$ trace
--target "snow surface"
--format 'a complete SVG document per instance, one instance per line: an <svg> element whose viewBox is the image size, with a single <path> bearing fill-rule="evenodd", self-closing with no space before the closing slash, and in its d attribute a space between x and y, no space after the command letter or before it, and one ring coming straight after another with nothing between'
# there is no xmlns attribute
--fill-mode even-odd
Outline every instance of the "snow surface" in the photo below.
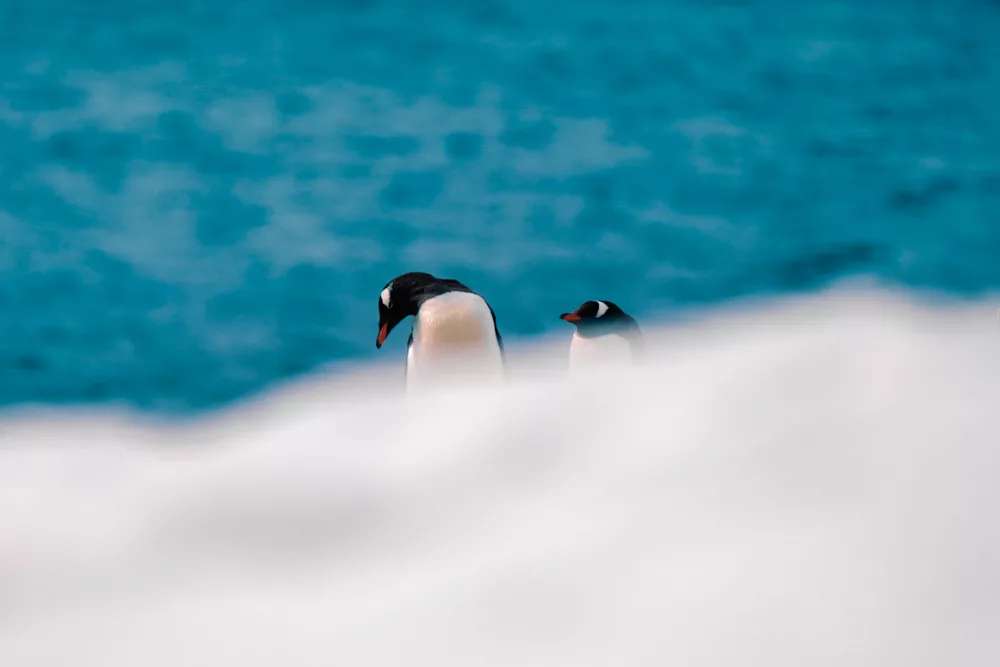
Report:
<svg viewBox="0 0 1000 667"><path fill-rule="evenodd" d="M505 386L457 386L430 394L403 396L401 368L379 366L308 380L199 423L162 425L127 415L38 412L8 415L0 424L0 666L140 667L294 665L558 665L968 666L1000 664L1000 332L995 303L918 303L895 294L837 291L793 301L733 308L668 327L646 329L654 359L642 367L610 369L579 379L562 373L568 339L510 350L513 367Z"/></svg>

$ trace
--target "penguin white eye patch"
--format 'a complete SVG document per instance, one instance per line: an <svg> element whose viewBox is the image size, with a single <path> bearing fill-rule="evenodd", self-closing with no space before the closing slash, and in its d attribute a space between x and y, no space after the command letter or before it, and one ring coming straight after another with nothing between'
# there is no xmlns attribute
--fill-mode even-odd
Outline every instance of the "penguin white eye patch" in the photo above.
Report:
<svg viewBox="0 0 1000 667"><path fill-rule="evenodd" d="M383 304L386 308L390 308L391 290L391 286L387 286L381 293L381 300Z"/></svg>
<svg viewBox="0 0 1000 667"><path fill-rule="evenodd" d="M595 317L598 318L602 317L608 310L607 304L601 301L597 301L598 309Z"/></svg>

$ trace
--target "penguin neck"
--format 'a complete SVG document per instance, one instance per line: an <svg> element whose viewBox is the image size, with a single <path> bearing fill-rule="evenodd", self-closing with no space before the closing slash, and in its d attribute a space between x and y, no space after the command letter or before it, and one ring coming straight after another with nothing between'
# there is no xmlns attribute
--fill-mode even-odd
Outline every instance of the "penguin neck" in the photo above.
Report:
<svg viewBox="0 0 1000 667"><path fill-rule="evenodd" d="M624 335L624 331L627 327L620 320L609 320L605 321L597 320L579 322L576 327L576 335L582 338L596 338L608 335Z"/></svg>

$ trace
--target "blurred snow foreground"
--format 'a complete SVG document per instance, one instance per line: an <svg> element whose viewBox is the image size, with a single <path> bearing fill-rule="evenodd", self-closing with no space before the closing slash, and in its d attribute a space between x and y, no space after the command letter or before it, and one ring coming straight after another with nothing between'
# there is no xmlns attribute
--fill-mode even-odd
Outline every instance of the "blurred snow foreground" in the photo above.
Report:
<svg viewBox="0 0 1000 667"><path fill-rule="evenodd" d="M105 667L305 665L694 665L882 666L1000 665L1000 446L1000 333L993 305L915 305L895 295L851 292L720 313L653 333L658 352L647 366L569 378L555 370L566 348L511 351L520 361L503 387L462 386L403 398L398 368L362 370L292 388L200 424L167 427L96 415L55 421L50 414L6 418L0 436L0 666Z"/></svg>

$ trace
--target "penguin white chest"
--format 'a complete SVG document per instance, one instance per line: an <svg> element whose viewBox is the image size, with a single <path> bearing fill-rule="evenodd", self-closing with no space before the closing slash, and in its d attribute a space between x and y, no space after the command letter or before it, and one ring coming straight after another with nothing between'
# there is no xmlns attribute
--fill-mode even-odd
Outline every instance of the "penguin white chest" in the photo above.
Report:
<svg viewBox="0 0 1000 667"><path fill-rule="evenodd" d="M619 334L608 334L591 337L584 337L575 332L570 345L570 363L571 367L618 364L632 361L633 357L632 349L628 340Z"/></svg>
<svg viewBox="0 0 1000 667"><path fill-rule="evenodd" d="M479 295L463 292L448 292L424 302L414 320L413 331L413 342L407 354L408 377L411 381L431 370L447 367L466 369L484 367L495 370L502 367L502 354L497 340L493 318L487 303Z"/></svg>

